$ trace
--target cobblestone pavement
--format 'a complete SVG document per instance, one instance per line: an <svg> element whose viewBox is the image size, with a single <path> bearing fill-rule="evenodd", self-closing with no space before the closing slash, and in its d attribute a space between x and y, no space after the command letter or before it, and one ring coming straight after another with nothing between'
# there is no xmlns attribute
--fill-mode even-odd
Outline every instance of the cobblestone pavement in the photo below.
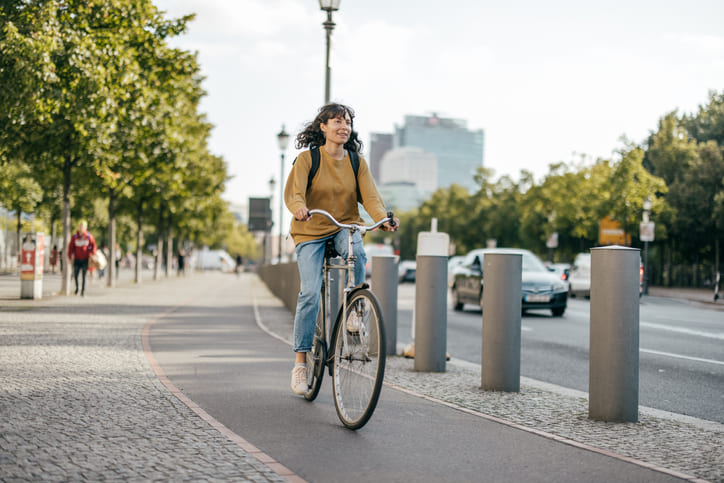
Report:
<svg viewBox="0 0 724 483"><path fill-rule="evenodd" d="M144 356L141 339L142 328L149 320L197 296L198 284L177 280L169 280L158 283L148 282L144 286L91 291L88 297L56 297L35 301L3 301L0 305L0 481L95 481L118 480L143 481L286 481L194 413L161 384Z"/></svg>
<svg viewBox="0 0 724 483"><path fill-rule="evenodd" d="M391 356L387 361L385 376L386 383L465 410L469 410L519 426L554 439L562 438L573 444L579 443L599 450L671 470L682 475L710 481L724 481L724 425L648 408L640 407L638 423L607 423L588 419L588 394L521 377L520 393L489 392L481 390L481 371L479 366L461 361L450 360L444 373L424 373L413 371L414 360ZM292 318L261 282L255 286L257 303L260 307L260 319L270 332L291 343Z"/></svg>

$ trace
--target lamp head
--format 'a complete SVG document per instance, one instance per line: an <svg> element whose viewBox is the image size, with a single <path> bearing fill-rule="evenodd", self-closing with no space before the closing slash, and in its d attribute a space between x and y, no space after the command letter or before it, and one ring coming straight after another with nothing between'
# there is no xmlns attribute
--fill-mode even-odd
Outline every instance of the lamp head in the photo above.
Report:
<svg viewBox="0 0 724 483"><path fill-rule="evenodd" d="M284 124L281 131L277 134L278 142L279 147L281 151L285 151L287 149L290 137L290 135L285 131Z"/></svg>
<svg viewBox="0 0 724 483"><path fill-rule="evenodd" d="M649 195L643 202L643 210L648 212L649 211L652 209L652 204L653 204L651 199Z"/></svg>
<svg viewBox="0 0 724 483"><path fill-rule="evenodd" d="M339 9L339 7L341 0L319 0L319 2L321 10L328 11L335 11Z"/></svg>

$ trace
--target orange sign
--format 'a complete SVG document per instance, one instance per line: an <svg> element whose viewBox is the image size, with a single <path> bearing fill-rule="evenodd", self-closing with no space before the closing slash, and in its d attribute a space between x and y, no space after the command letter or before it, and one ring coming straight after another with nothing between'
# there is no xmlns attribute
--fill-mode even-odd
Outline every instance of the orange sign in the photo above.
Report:
<svg viewBox="0 0 724 483"><path fill-rule="evenodd" d="M599 236L599 245L615 245L630 246L631 242L630 234L626 234L618 221L613 219L610 215L603 218L600 223Z"/></svg>

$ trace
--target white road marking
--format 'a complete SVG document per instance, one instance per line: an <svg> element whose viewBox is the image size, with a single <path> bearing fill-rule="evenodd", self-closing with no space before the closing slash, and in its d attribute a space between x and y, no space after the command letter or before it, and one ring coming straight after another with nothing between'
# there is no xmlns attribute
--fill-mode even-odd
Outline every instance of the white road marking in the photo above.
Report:
<svg viewBox="0 0 724 483"><path fill-rule="evenodd" d="M686 328L648 322L640 322L640 326L655 329L690 335L698 336L720 340L724 340L724 333L710 332Z"/></svg>
<svg viewBox="0 0 724 483"><path fill-rule="evenodd" d="M665 356L675 358L707 363L719 365L724 365L724 361L720 361L702 358L687 356L665 352L641 348L640 352L648 353L652 354Z"/></svg>

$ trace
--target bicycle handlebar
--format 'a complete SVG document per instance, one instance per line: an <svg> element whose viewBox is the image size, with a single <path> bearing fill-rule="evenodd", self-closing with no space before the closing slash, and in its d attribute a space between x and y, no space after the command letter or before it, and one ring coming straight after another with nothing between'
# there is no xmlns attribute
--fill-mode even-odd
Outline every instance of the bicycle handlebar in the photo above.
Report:
<svg viewBox="0 0 724 483"><path fill-rule="evenodd" d="M331 214L324 210L320 209L313 209L308 211L310 216L316 214L324 215L327 218L337 227L350 229L354 231L358 231L362 234L366 234L366 231L374 230L386 222L390 222L390 226L395 226L394 216L392 211L387 212L387 217L369 226L353 224L344 224L337 221Z"/></svg>

